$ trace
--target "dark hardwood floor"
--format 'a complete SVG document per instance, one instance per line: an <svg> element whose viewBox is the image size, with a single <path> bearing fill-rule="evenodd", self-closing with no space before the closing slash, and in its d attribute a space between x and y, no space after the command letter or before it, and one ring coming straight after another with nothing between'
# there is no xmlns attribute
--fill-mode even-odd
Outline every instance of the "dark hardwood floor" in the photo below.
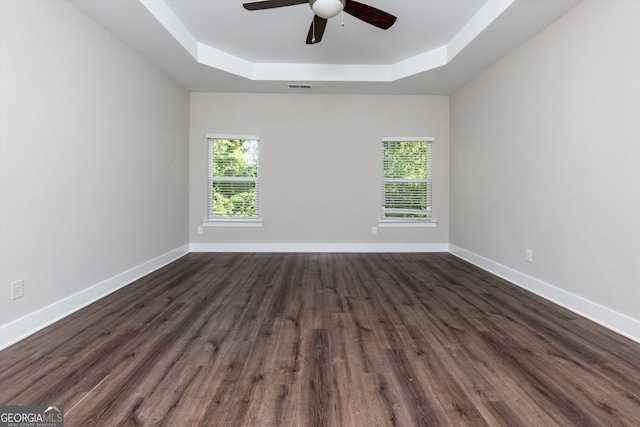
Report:
<svg viewBox="0 0 640 427"><path fill-rule="evenodd" d="M191 254L0 352L0 405L64 405L66 426L164 425L175 426L634 426L640 426L640 345L514 286L448 254Z"/></svg>

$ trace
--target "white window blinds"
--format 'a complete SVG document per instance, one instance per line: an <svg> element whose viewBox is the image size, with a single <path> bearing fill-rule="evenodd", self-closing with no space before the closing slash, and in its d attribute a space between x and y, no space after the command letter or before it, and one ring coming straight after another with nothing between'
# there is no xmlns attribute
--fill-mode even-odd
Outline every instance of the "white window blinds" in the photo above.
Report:
<svg viewBox="0 0 640 427"><path fill-rule="evenodd" d="M208 215L209 219L232 218L257 218L259 202L258 167L258 137L250 139L228 137L222 138L208 137L209 149L209 180Z"/></svg>
<svg viewBox="0 0 640 427"><path fill-rule="evenodd" d="M431 220L431 201L432 197L431 166L431 146L433 139L429 138L420 139L410 138L386 138L382 140L383 150L383 173L382 198L383 202L382 213L383 219L409 220Z"/></svg>

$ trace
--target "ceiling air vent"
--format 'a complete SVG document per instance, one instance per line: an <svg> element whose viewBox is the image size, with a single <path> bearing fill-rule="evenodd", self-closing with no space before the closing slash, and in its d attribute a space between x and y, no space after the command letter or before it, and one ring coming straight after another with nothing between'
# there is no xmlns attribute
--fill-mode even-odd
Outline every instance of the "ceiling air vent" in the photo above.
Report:
<svg viewBox="0 0 640 427"><path fill-rule="evenodd" d="M294 90L309 90L313 87L312 86L311 84L301 83L290 83L286 85L289 87L287 88Z"/></svg>

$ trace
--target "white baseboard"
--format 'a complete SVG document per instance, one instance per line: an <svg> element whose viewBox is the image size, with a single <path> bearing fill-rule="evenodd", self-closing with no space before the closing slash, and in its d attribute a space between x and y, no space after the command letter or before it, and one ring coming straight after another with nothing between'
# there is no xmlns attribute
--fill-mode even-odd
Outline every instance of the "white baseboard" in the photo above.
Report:
<svg viewBox="0 0 640 427"><path fill-rule="evenodd" d="M21 340L109 294L185 255L189 252L189 245L184 245L135 267L54 303L4 325L0 326L0 350L5 348Z"/></svg>
<svg viewBox="0 0 640 427"><path fill-rule="evenodd" d="M466 250L449 244L449 252L458 257L514 284L601 325L640 344L640 321L615 311L589 300L527 275Z"/></svg>
<svg viewBox="0 0 640 427"><path fill-rule="evenodd" d="M190 252L291 252L380 253L403 252L448 252L520 287L572 311L630 339L640 343L640 321L632 318L574 294L458 247L446 244L364 244L324 243L273 243L259 244L251 243L241 244L192 243L178 248L79 292L0 327L0 351L13 344L117 290L179 258Z"/></svg>
<svg viewBox="0 0 640 427"><path fill-rule="evenodd" d="M403 252L448 252L448 244L444 243L424 244L397 243L382 243L378 244L358 243L191 243L191 252L286 252L311 253L315 252L330 253L380 253Z"/></svg>

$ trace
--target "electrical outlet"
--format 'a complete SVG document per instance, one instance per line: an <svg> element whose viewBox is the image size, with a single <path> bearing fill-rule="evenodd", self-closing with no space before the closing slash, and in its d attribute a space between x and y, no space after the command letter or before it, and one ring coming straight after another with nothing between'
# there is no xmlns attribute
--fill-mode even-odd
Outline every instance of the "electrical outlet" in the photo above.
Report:
<svg viewBox="0 0 640 427"><path fill-rule="evenodd" d="M11 284L11 290L12 300L14 300L20 298L24 296L24 280L19 280L12 283Z"/></svg>
<svg viewBox="0 0 640 427"><path fill-rule="evenodd" d="M200 225L197 229L197 233L199 234L203 234L203 227L201 226Z"/></svg>
<svg viewBox="0 0 640 427"><path fill-rule="evenodd" d="M532 250L528 249L526 249L525 252L525 260L530 263L533 262L533 254Z"/></svg>
<svg viewBox="0 0 640 427"><path fill-rule="evenodd" d="M377 235L377 227L372 227L372 229L371 234L373 235Z"/></svg>

